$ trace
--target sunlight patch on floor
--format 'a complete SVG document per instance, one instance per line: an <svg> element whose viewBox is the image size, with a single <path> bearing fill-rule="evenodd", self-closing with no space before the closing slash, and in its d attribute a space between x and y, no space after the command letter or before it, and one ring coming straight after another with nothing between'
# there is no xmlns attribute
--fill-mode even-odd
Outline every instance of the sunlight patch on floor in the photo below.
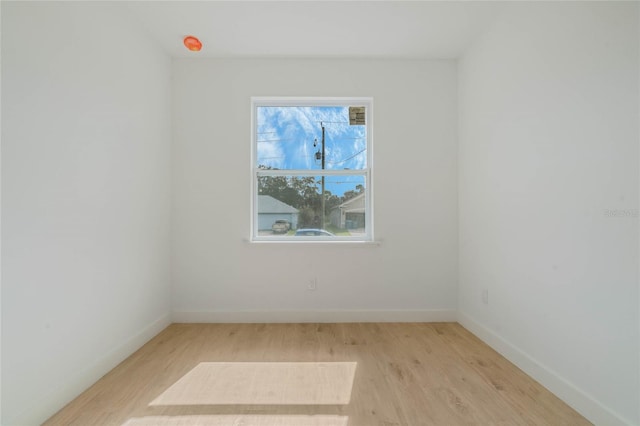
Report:
<svg viewBox="0 0 640 426"><path fill-rule="evenodd" d="M150 406L169 405L318 405L349 404L357 363L353 362L203 362L198 365L169 388L151 403Z"/></svg>
<svg viewBox="0 0 640 426"><path fill-rule="evenodd" d="M315 415L313 416L295 415L190 415L186 416L151 416L145 417L131 418L121 426L347 426L348 422L348 416Z"/></svg>

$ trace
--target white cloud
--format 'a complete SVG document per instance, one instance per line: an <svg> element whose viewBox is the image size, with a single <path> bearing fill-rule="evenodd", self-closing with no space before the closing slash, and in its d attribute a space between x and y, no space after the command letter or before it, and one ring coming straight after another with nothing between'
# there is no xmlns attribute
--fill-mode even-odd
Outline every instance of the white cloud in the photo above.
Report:
<svg viewBox="0 0 640 426"><path fill-rule="evenodd" d="M325 125L326 155L326 165L328 169L356 169L366 167L366 153L357 154L366 148L365 126L350 126L348 122L348 107L258 107L257 128L259 139L273 141L258 143L258 158L268 158L268 166L289 169L319 169L319 163L315 159L315 153L320 150L320 145L322 132L321 123ZM314 140L318 140L318 147L313 146Z"/></svg>

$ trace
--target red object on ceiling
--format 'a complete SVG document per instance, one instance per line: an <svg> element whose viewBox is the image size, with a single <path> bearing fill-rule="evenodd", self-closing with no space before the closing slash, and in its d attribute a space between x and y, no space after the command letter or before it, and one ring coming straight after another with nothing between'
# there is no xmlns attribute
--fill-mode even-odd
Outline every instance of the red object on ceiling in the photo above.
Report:
<svg viewBox="0 0 640 426"><path fill-rule="evenodd" d="M183 41L186 48L191 51L200 51L202 47L202 44L199 39L193 36L186 36Z"/></svg>

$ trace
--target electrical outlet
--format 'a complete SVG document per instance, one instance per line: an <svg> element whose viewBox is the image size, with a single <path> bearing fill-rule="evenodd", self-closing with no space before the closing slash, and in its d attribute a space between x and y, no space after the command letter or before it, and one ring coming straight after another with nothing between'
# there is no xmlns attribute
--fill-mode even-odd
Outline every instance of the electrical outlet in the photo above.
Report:
<svg viewBox="0 0 640 426"><path fill-rule="evenodd" d="M308 281L307 290L311 291L315 291L317 288L317 278L313 278Z"/></svg>
<svg viewBox="0 0 640 426"><path fill-rule="evenodd" d="M482 292L482 301L484 304L488 304L489 300L488 291L488 289L483 289Z"/></svg>

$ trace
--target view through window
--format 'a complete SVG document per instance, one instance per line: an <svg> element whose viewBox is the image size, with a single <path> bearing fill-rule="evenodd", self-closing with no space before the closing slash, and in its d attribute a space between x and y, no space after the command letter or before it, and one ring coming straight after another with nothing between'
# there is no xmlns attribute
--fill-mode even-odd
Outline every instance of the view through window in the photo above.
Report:
<svg viewBox="0 0 640 426"><path fill-rule="evenodd" d="M315 241L340 240L368 241L372 239L371 190L371 98L307 99L275 98L253 98L253 240Z"/></svg>

